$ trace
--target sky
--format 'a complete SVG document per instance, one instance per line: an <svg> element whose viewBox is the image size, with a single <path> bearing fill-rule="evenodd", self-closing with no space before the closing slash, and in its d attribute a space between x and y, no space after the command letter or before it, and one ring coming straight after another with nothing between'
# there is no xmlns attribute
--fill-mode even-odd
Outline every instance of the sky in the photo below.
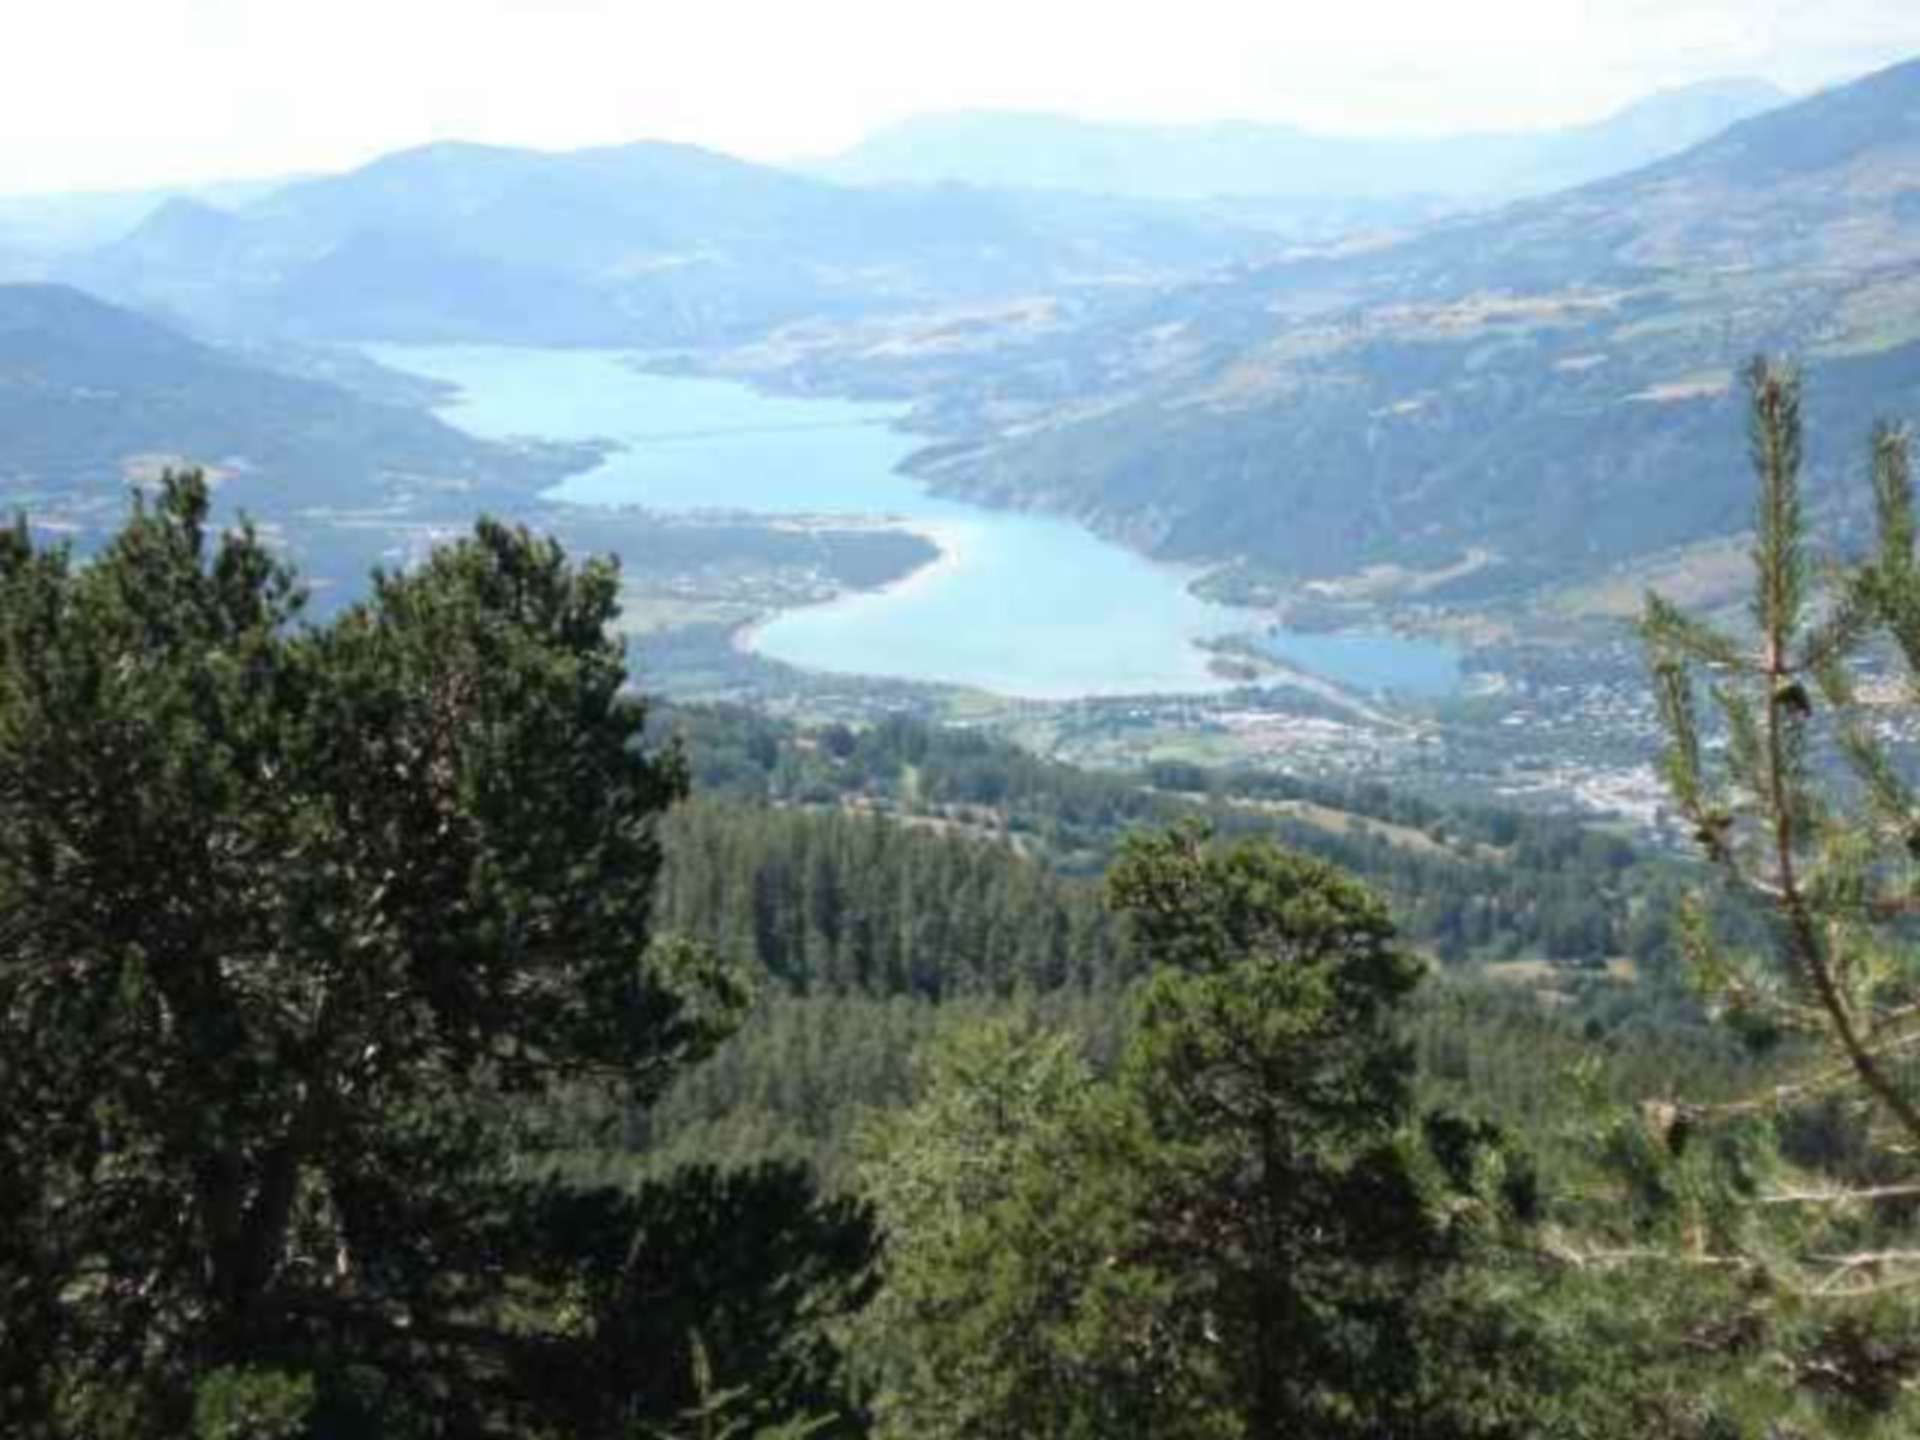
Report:
<svg viewBox="0 0 1920 1440"><path fill-rule="evenodd" d="M0 194L102 189L348 168L392 149L448 138L555 149L649 138L684 140L767 160L827 153L907 114L961 108L1045 109L1099 118L1178 122L1233 118L1291 122L1328 133L1425 134L1535 127L1593 119L1649 92L1709 78L1756 75L1804 92L1920 53L1920 0L0 0L10 8L0 85Z"/></svg>

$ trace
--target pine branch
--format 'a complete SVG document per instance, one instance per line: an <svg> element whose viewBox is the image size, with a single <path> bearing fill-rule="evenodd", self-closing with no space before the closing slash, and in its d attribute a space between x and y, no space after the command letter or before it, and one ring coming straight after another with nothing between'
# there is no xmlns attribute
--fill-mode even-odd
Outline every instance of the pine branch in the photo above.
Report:
<svg viewBox="0 0 1920 1440"><path fill-rule="evenodd" d="M1638 628L1645 643L1663 660L1688 659L1712 668L1752 673L1757 667L1756 657L1738 641L1689 615L1656 592L1650 591L1645 596L1642 616Z"/></svg>
<svg viewBox="0 0 1920 1440"><path fill-rule="evenodd" d="M1894 584L1908 577L1914 569L1915 525L1913 511L1909 432L1905 428L1882 423L1876 427L1871 442L1878 542L1878 574Z"/></svg>
<svg viewBox="0 0 1920 1440"><path fill-rule="evenodd" d="M1802 454L1799 374L1794 367L1760 357L1751 362L1746 378L1751 400L1750 448L1760 487L1754 556L1758 586L1753 614L1765 647L1764 666L1771 675L1783 674L1787 661L1785 642L1799 627L1805 594L1799 478Z"/></svg>

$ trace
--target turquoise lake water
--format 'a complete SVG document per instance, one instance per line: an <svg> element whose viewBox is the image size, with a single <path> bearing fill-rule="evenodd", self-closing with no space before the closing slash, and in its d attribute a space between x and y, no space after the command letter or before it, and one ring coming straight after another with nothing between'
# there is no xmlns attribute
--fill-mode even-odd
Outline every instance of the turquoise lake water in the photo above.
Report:
<svg viewBox="0 0 1920 1440"><path fill-rule="evenodd" d="M549 497L570 504L896 521L935 540L943 558L896 585L782 613L755 629L749 644L767 657L815 671L971 686L1008 696L1042 699L1220 691L1228 685L1211 673L1199 640L1260 628L1258 615L1204 603L1187 591L1189 576L1115 545L1068 521L983 508L936 497L897 468L921 442L893 428L898 409L838 400L774 398L730 382L643 374L617 353L470 347L373 347L376 360L457 386L460 396L440 412L451 423L481 436L610 441L621 446L600 464L565 481ZM1280 637L1305 642L1322 659L1273 653L1339 680L1346 664L1360 664L1352 682L1375 688L1379 664L1413 666L1433 647L1388 637ZM1386 652L1350 643L1385 640Z"/></svg>
<svg viewBox="0 0 1920 1440"><path fill-rule="evenodd" d="M1447 647L1390 633L1351 632L1311 633L1272 629L1257 639L1256 649L1290 666L1333 678L1354 689L1430 699L1443 698L1459 690L1463 678L1460 654Z"/></svg>
<svg viewBox="0 0 1920 1440"><path fill-rule="evenodd" d="M936 540L943 558L893 587L782 613L755 630L751 646L766 656L811 670L967 685L1009 696L1054 699L1116 694L1203 692L1224 689L1195 641L1249 626L1247 614L1201 602L1186 591L1186 577L1061 520L985 509L934 497L896 468L921 442L892 428L894 408L831 400L771 398L730 382L646 375L611 353L456 347L376 347L381 362L456 385L461 397L440 412L450 422L480 436L614 441L623 447L595 468L567 479L550 498L581 505L633 505L662 510L896 519Z"/></svg>

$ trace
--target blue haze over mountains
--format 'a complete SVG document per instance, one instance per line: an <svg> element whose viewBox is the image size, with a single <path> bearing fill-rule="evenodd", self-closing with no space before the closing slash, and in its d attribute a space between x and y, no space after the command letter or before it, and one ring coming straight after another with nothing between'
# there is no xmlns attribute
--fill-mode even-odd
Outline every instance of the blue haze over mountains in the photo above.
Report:
<svg viewBox="0 0 1920 1440"><path fill-rule="evenodd" d="M1377 178L1349 163L1344 201L1310 199L1325 175L1305 166L1255 204L957 183L853 185L651 142L560 155L453 143L399 153L350 173L239 195L173 196L103 245L34 256L33 269L137 311L193 347L174 395L135 387L137 421L79 442L90 382L60 345L106 322L74 299L0 288L0 311L33 315L9 333L10 423L0 444L9 495L86 474L117 496L116 444L209 459L238 454L312 487L414 472L521 492L554 461L476 445L401 404L427 398L318 346L339 341L625 346L793 391L905 399L930 445L917 467L941 489L993 503L1069 514L1154 553L1284 575L1336 574L1375 564L1448 567L1480 557L1457 586L1518 589L1744 526L1747 499L1728 380L1753 349L1794 349L1815 366L1816 501L1844 508L1845 447L1870 413L1920 414L1920 68L1908 64L1797 103L1744 83L1659 98L1601 125L1555 136L1461 140L1458 165L1415 164L1429 184L1452 176L1443 218L1391 186L1413 161L1383 142ZM306 389L271 389L284 440L272 450L252 434L237 397L293 369ZM1495 207L1494 198L1652 155L1643 167ZM398 465L384 452L402 416L432 463ZM95 346L93 392L116 384L112 347ZM25 214L0 203L0 248ZM1671 154L1733 113L1763 111Z"/></svg>
<svg viewBox="0 0 1920 1440"><path fill-rule="evenodd" d="M126 238L72 262L64 273L82 286L224 333L271 333L320 339L607 344L710 344L744 340L788 322L1037 292L1096 279L1141 283L1204 270L1255 250L1266 237L1245 224L1130 200L1004 194L961 187L874 191L837 186L685 146L648 143L560 155L449 143L396 154L348 175L297 184L236 213L187 199L169 202Z"/></svg>
<svg viewBox="0 0 1920 1440"><path fill-rule="evenodd" d="M1152 168L1241 203L1197 206L1192 189L1124 183L1033 188L1030 176L938 164L887 172L885 187L837 185L678 144L641 143L557 155L451 142L395 154L351 173L296 183L262 197L173 196L130 233L54 270L86 288L220 333L297 335L309 339L676 344L734 342L795 321L1123 284L1161 283L1353 228L1403 223L1431 213L1435 193L1496 195L1668 153L1781 96L1757 82L1729 82L1651 101L1585 130L1411 143L1323 140L1252 126L1197 136L1211 159L1196 164L1187 136L1040 125L1005 117L1025 138L1001 151L1061 163L1064 181L1094 133Z"/></svg>
<svg viewBox="0 0 1920 1440"><path fill-rule="evenodd" d="M1179 126L1103 123L1044 113L975 111L917 117L892 126L813 168L826 177L861 184L955 181L981 185L1063 189L1167 200L1202 200L1227 197L1328 201L1426 196L1481 201L1568 188L1663 158L1790 99L1786 92L1766 81L1730 78L1656 94L1598 122L1554 130L1411 139L1323 137L1291 126L1240 122Z"/></svg>
<svg viewBox="0 0 1920 1440"><path fill-rule="evenodd" d="M950 429L974 440L946 456L943 483L983 498L1070 510L1170 557L1233 558L1278 574L1337 574L1376 564L1443 567L1483 559L1453 591L1525 588L1746 527L1750 502L1733 376L1759 350L1801 355L1812 369L1813 500L1842 519L1865 498L1856 451L1874 415L1920 416L1920 62L1910 62L1740 123L1696 147L1622 176L1424 228L1388 243L1293 257L1157 294L1063 335L1040 338L991 373L946 387Z"/></svg>

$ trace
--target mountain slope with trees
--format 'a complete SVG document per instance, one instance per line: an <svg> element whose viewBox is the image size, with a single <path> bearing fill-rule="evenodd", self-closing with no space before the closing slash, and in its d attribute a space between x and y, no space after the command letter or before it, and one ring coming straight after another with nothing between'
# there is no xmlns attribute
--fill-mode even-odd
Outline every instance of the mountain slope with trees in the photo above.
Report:
<svg viewBox="0 0 1920 1440"><path fill-rule="evenodd" d="M1825 426L1810 438L1809 503L1836 505L1852 456L1825 437L1853 435L1876 415L1920 411L1920 294L1911 275L1920 251L1920 62L1913 62L1739 124L1698 148L1629 175L1424 231L1394 244L1307 256L1222 276L1008 351L972 390L961 372L929 379L928 421L960 442L922 459L939 483L988 500L1069 511L1166 556L1234 561L1278 576L1338 576L1381 562L1437 570L1478 554L1475 588L1524 588L1643 553L1743 529L1751 502L1727 438L1740 423L1733 373L1755 349L1791 350L1817 358L1814 383Z"/></svg>
<svg viewBox="0 0 1920 1440"><path fill-rule="evenodd" d="M0 1105L0 1429L37 1440L321 1440L377 1434L488 1440L1134 1434L1266 1440L1300 1432L1423 1440L1577 1440L1642 1432L1688 1440L1894 1440L1915 1422L1910 1159L1861 1108L1863 1078L1791 1032L1734 1025L1747 1055L1687 1016L1623 1023L1436 980L1405 944L1386 901L1329 862L1153 809L1196 777L1171 769L1153 786L1073 773L910 728L786 737L716 716L690 764L734 799L798 785L780 813L678 814L691 766L627 693L612 566L490 521L328 621L307 626L297 578L248 530L213 536L204 483L173 479L91 561L37 542L22 521L0 540ZM1878 1060L1905 1059L1911 968L1871 936L1882 903L1911 901L1906 862L1869 854L1875 817L1808 812L1798 741L1815 708L1852 704L1837 673L1796 696L1804 645L1754 655L1667 610L1659 632L1764 694L1773 760L1735 736L1730 812L1678 726L1670 775L1704 839L1743 858L1774 794L1789 856L1814 861L1811 892L1762 886L1762 906L1817 905L1833 947L1784 933L1777 1016L1804 1023L1790 986L1845 979L1830 1011L1875 1025ZM1814 656L1912 629L1913 526L1903 443L1879 445L1884 547L1813 642ZM1778 413L1757 433L1769 505L1760 561L1762 635L1790 636L1803 590L1790 428ZM1049 970L1044 903L1119 937L1114 970ZM830 940L866 920L902 932L905 964L834 970ZM1099 896L978 831L993 793L1008 835L1107 870ZM1910 842L1911 794L1883 782L1876 812ZM1363 790L1352 796L1411 836L1420 812ZM1468 845L1517 844L1491 816L1458 818ZM894 819L819 813L893 795ZM1795 1247L1846 1283L1807 1285ZM1863 743L1864 774L1903 763ZM967 784L973 816L937 809ZM1737 1002L1739 971L1705 977Z"/></svg>
<svg viewBox="0 0 1920 1440"><path fill-rule="evenodd" d="M119 519L130 479L150 478L161 461L209 467L257 512L324 505L393 508L420 491L458 491L483 505L530 493L565 471L567 457L531 453L471 437L418 410L371 402L334 386L284 375L65 286L0 286L0 466L10 507L26 506L41 520Z"/></svg>

